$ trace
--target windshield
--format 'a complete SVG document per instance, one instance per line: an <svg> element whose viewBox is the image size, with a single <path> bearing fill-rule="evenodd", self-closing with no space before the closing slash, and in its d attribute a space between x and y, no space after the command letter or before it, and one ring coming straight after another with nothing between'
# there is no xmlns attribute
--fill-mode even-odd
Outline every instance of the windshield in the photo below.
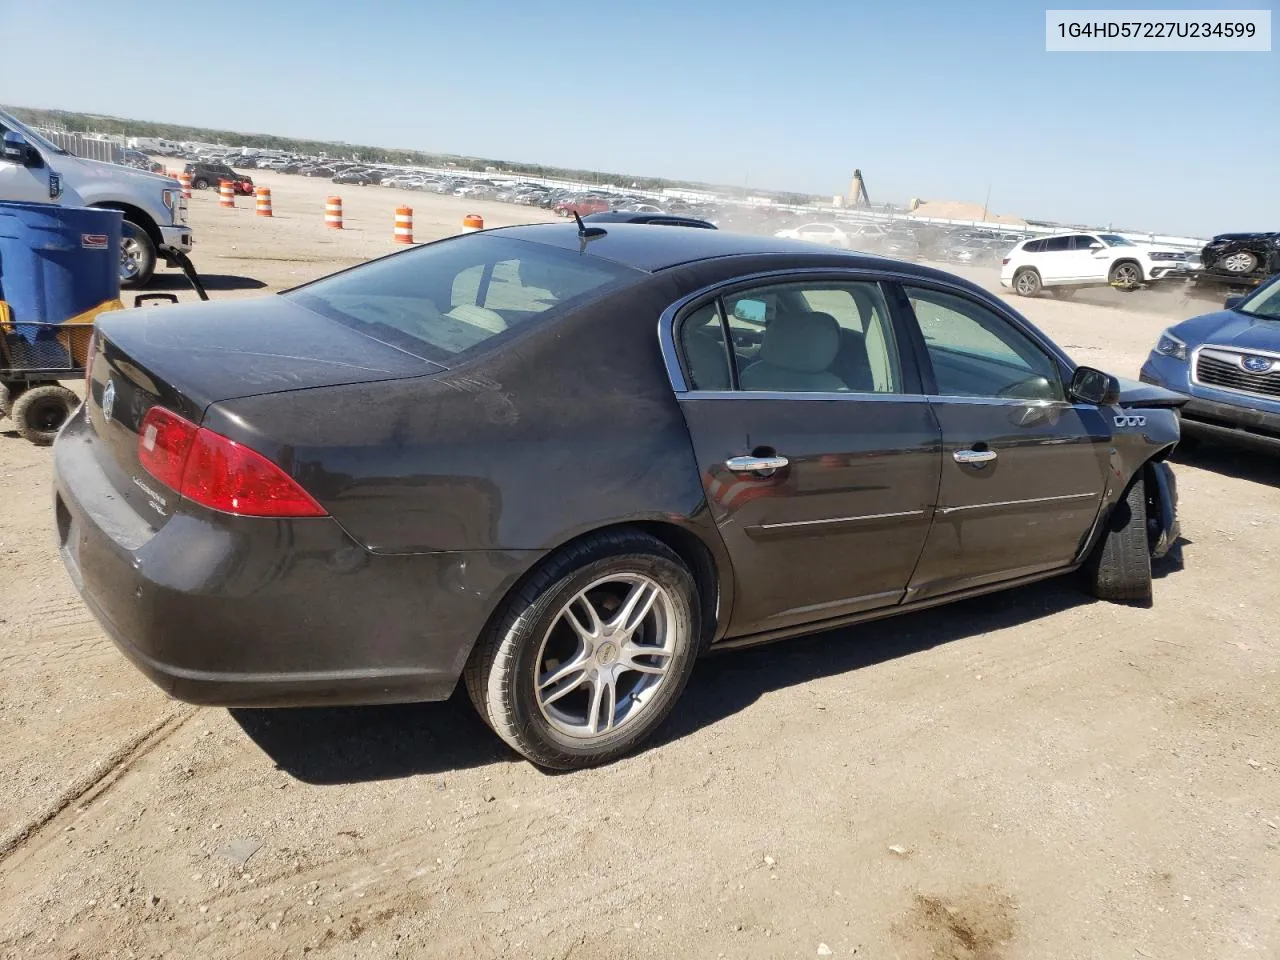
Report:
<svg viewBox="0 0 1280 960"><path fill-rule="evenodd" d="M54 144L4 111L0 111L0 123L11 131L22 135L30 142L44 150L59 154L67 155L67 151Z"/></svg>
<svg viewBox="0 0 1280 960"><path fill-rule="evenodd" d="M431 360L446 360L583 300L592 294L642 275L639 271L597 258L492 234L477 234L431 244L397 255L383 258L284 293L287 298L369 336Z"/></svg>
<svg viewBox="0 0 1280 960"><path fill-rule="evenodd" d="M1237 309L1241 312L1254 316L1275 320L1280 320L1280 275L1272 279L1271 283L1263 287L1246 299Z"/></svg>
<svg viewBox="0 0 1280 960"><path fill-rule="evenodd" d="M1122 236L1110 234L1104 234L1100 237L1108 246L1135 246L1132 242Z"/></svg>

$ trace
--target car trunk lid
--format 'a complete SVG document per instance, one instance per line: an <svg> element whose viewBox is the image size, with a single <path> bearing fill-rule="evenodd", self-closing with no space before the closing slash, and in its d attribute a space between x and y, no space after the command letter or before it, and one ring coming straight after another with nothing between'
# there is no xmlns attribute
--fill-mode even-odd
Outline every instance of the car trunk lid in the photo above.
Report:
<svg viewBox="0 0 1280 960"><path fill-rule="evenodd" d="M138 444L143 420L151 407L158 404L199 425L209 404L231 399L319 387L423 376L442 371L444 367L362 334L277 296L259 299L136 309L102 315L98 320L84 412L100 446L100 460L117 493L157 526L170 517L179 496L149 475L138 460Z"/></svg>

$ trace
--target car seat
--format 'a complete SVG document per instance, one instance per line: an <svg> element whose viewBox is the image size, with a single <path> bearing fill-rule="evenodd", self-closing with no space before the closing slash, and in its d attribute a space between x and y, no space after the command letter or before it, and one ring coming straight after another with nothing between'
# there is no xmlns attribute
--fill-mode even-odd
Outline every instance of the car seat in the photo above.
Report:
<svg viewBox="0 0 1280 960"><path fill-rule="evenodd" d="M831 392L848 390L848 384L830 369L839 352L841 344L840 328L835 318L829 314L817 312L778 313L765 329L757 361L740 373L740 380L743 390L771 390L805 392Z"/></svg>

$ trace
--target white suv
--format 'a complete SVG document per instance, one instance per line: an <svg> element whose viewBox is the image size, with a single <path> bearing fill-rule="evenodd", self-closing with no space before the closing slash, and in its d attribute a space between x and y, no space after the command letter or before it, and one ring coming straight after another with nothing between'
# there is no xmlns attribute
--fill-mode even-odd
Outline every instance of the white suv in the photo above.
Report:
<svg viewBox="0 0 1280 960"><path fill-rule="evenodd" d="M1071 233L1021 241L1002 259L1001 284L1023 296L1035 296L1045 287L1055 294L1068 295L1076 289L1090 286L1109 285L1125 289L1133 289L1144 283L1176 276L1187 276L1198 267L1196 253L1168 246L1135 244L1122 236L1106 233Z"/></svg>

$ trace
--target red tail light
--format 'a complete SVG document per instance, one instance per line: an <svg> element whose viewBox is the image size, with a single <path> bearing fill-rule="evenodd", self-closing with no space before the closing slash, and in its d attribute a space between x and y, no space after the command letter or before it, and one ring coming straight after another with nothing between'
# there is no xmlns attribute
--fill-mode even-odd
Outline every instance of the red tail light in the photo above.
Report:
<svg viewBox="0 0 1280 960"><path fill-rule="evenodd" d="M1010 262L1010 258L1007 257L1002 259L1002 266L1006 265Z"/></svg>
<svg viewBox="0 0 1280 960"><path fill-rule="evenodd" d="M284 471L253 450L158 406L153 406L144 418L139 435L138 461L151 475L189 500L215 510L238 515L266 517L317 517L326 515L326 511Z"/></svg>

